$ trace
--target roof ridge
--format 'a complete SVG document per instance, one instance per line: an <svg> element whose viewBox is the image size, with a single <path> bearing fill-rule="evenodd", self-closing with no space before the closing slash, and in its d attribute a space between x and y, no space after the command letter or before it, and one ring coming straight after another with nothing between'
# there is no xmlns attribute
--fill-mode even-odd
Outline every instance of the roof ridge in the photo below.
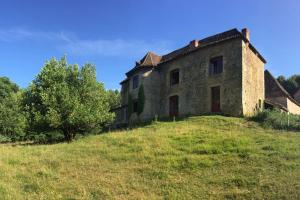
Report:
<svg viewBox="0 0 300 200"><path fill-rule="evenodd" d="M139 61L144 61L138 65L136 65L136 67L146 65L148 56L150 56L150 60L148 60L150 62L151 60L151 66L158 66L158 67L164 63L168 62L177 58L196 51L198 50L206 47L212 45L229 40L239 38L248 43L249 44L249 48L265 63L267 62L266 61L263 57L255 48L246 37L244 37L242 33L236 28L235 28L210 36L204 38L198 41L200 42L197 48L189 48L189 44L182 47L174 50L166 54L162 55L157 55L154 53L150 51ZM127 75L137 69L132 69L125 74Z"/></svg>

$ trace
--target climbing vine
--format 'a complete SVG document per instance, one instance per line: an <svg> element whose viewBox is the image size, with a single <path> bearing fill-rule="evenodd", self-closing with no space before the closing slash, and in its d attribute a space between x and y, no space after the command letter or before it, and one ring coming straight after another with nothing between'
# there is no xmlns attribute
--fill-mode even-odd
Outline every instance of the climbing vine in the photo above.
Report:
<svg viewBox="0 0 300 200"><path fill-rule="evenodd" d="M144 108L145 100L144 88L142 84L139 88L138 95L138 105L137 114L139 115L143 112Z"/></svg>
<svg viewBox="0 0 300 200"><path fill-rule="evenodd" d="M129 94L128 97L128 117L130 117L133 112L133 102L131 94Z"/></svg>

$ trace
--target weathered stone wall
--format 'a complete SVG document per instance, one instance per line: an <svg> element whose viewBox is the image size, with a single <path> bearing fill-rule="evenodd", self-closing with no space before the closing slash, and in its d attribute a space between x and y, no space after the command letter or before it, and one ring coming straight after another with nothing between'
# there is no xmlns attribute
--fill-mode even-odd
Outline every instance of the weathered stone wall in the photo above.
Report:
<svg viewBox="0 0 300 200"><path fill-rule="evenodd" d="M126 93L130 94L133 100L138 99L138 93L139 89L143 84L144 90L145 100L144 109L142 113L138 116L137 113L132 113L129 119L128 120L132 123L151 120L154 119L155 115L158 115L160 104L160 87L159 89L160 83L160 77L157 71L153 71L153 70L154 69L150 68L148 69L140 70L131 76L129 81L128 84L128 92ZM135 76L138 75L139 77L139 84L137 88L133 89L132 84L133 86L133 77ZM127 98L128 100L128 96L127 94Z"/></svg>
<svg viewBox="0 0 300 200"><path fill-rule="evenodd" d="M264 75L264 64L256 54L249 48L249 44L242 41L242 48L243 76L243 91L242 95L243 103L243 115L247 116L251 116L255 114L259 110L263 109L263 103L265 98Z"/></svg>
<svg viewBox="0 0 300 200"><path fill-rule="evenodd" d="M223 113L235 116L238 116L242 114L242 52L241 48L242 43L240 39L235 39L209 46L172 61L161 65L159 69L160 77L160 94L161 98L160 103L160 108L159 117L165 117L169 116L169 97L175 95L179 95L179 115L196 115L211 112L211 87L220 86L221 91L221 109ZM209 71L210 59L219 56L223 56L223 73L216 75L210 76ZM170 71L175 69L179 69L180 81L178 85L170 86Z"/></svg>
<svg viewBox="0 0 300 200"><path fill-rule="evenodd" d="M294 102L287 98L286 101L287 99L287 106L288 110L290 113L300 115L300 106L298 105Z"/></svg>
<svg viewBox="0 0 300 200"><path fill-rule="evenodd" d="M160 83L160 79L159 75L157 71L149 70L151 71L144 72L143 76L142 74L143 80L143 84L145 96L145 102L144 109L143 113L139 116L139 120L146 121L154 119L155 115L157 115L159 110L160 104L159 105L160 99L160 94L159 96L160 87L159 89Z"/></svg>
<svg viewBox="0 0 300 200"><path fill-rule="evenodd" d="M121 104L123 105L127 105L128 103L129 88L129 84L130 82L128 81L124 83L123 83L121 87Z"/></svg>

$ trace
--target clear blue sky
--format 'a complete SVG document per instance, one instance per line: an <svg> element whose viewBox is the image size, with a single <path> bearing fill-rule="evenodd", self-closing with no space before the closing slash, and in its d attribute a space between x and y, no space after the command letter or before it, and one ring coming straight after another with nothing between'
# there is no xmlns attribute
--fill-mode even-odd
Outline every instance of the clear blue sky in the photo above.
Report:
<svg viewBox="0 0 300 200"><path fill-rule="evenodd" d="M46 60L55 57L67 56L69 62L81 64L88 62L95 64L99 81L104 82L106 88L115 89L119 88L119 82L125 77L124 73L133 67L135 61L140 59L147 51L153 51L162 54L184 45L193 39L200 39L233 28L240 28L249 27L251 34L251 41L254 45L268 61L266 68L271 70L275 76L282 74L286 76L300 72L300 0L252 0L247 1L235 0L211 0L207 1L193 0L112 0L108 1L92 0L1 0L0 7L0 76L7 76L24 88L28 86L43 65Z"/></svg>

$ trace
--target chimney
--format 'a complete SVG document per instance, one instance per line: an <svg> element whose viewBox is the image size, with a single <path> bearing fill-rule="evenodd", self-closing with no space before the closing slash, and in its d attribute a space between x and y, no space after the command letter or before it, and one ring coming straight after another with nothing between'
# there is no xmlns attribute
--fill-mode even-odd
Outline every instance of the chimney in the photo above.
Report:
<svg viewBox="0 0 300 200"><path fill-rule="evenodd" d="M250 42L250 33L249 29L245 28L243 28L242 31L243 36Z"/></svg>
<svg viewBox="0 0 300 200"><path fill-rule="evenodd" d="M190 47L195 48L199 46L199 40L192 40L189 45Z"/></svg>

